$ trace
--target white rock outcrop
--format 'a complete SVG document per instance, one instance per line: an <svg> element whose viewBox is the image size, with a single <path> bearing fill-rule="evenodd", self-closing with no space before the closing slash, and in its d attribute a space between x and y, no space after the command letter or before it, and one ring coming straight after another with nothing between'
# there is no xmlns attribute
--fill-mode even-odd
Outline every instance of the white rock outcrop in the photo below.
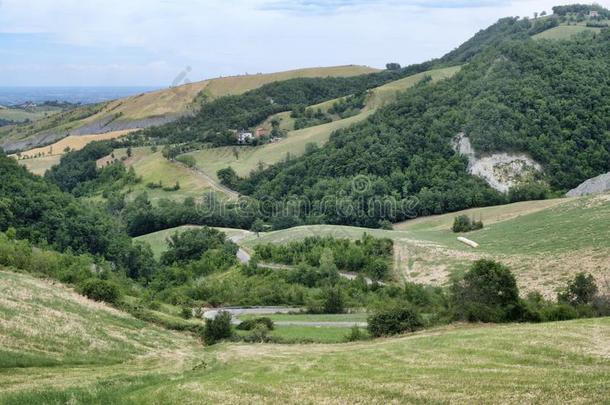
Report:
<svg viewBox="0 0 610 405"><path fill-rule="evenodd" d="M529 157L524 154L508 153L497 153L485 156L477 157L468 137L464 133L460 133L455 137L453 147L457 152L467 157L469 162L468 167L469 173L485 180L493 188L501 192L506 192L513 186L517 184L535 172L542 172L542 166Z"/></svg>

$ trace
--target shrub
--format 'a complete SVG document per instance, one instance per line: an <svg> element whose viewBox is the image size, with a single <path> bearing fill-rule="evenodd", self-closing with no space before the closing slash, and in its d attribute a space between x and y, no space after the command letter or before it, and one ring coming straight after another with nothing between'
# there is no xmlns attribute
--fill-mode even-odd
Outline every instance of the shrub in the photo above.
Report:
<svg viewBox="0 0 610 405"><path fill-rule="evenodd" d="M340 288L336 287L337 288L329 288L324 291L323 306L323 312L327 314L338 314L344 312L344 299L343 294Z"/></svg>
<svg viewBox="0 0 610 405"><path fill-rule="evenodd" d="M477 221L473 219L471 220L468 216L464 215L456 216L452 227L453 232L458 233L469 232L475 230L482 229L483 225L482 221Z"/></svg>
<svg viewBox="0 0 610 405"><path fill-rule="evenodd" d="M360 328L356 325L354 325L351 329L350 333L345 337L346 341L351 342L353 342L367 339L367 337Z"/></svg>
<svg viewBox="0 0 610 405"><path fill-rule="evenodd" d="M396 303L376 312L368 318L368 329L371 335L376 337L393 335L407 332L411 332L423 327L423 322L420 315L416 309L405 303Z"/></svg>
<svg viewBox="0 0 610 405"><path fill-rule="evenodd" d="M548 322L553 321L561 321L574 319L578 318L578 314L577 310L573 307L569 305L565 304L555 304L544 307L541 311L541 315L543 320Z"/></svg>
<svg viewBox="0 0 610 405"><path fill-rule="evenodd" d="M110 281L101 279L91 278L83 282L80 287L80 292L87 297L96 301L102 301L110 303L117 303L121 295L118 285Z"/></svg>
<svg viewBox="0 0 610 405"><path fill-rule="evenodd" d="M569 282L564 292L558 294L558 301L564 303L576 306L591 304L593 301L598 291L597 285L593 276L583 272L581 272L576 275L574 279Z"/></svg>
<svg viewBox="0 0 610 405"><path fill-rule="evenodd" d="M259 318L255 318L246 320L241 322L236 328L240 330L253 330L256 326L260 325L264 325L268 330L274 330L274 323L270 318L266 317L261 317Z"/></svg>
<svg viewBox="0 0 610 405"><path fill-rule="evenodd" d="M181 310L181 315L184 319L188 319L192 318L193 314L192 308L191 307L184 306Z"/></svg>
<svg viewBox="0 0 610 405"><path fill-rule="evenodd" d="M206 344L212 345L222 340L231 338L232 334L231 321L232 317L230 313L225 311L222 311L217 314L215 318L206 320L205 326L203 332L203 339Z"/></svg>
<svg viewBox="0 0 610 405"><path fill-rule="evenodd" d="M463 320L485 322L503 322L521 320L523 306L519 299L519 293L515 278L511 271L505 265L489 260L483 259L474 263L472 267L467 271L463 278L455 281L452 286L453 300L456 318Z"/></svg>

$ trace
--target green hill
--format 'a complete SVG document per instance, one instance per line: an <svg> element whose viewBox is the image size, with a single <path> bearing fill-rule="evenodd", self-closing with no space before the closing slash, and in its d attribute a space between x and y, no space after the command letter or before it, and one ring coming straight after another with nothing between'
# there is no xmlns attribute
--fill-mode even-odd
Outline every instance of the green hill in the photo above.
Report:
<svg viewBox="0 0 610 405"><path fill-rule="evenodd" d="M591 177L610 171L610 151L607 147L608 130L606 110L610 99L602 95L609 89L605 78L610 70L608 30L596 35L582 35L570 41L534 41L528 38L520 41L506 41L477 55L453 77L435 84L415 86L396 102L378 111L366 120L334 134L323 147L305 156L285 161L243 179L229 179L230 185L241 193L258 199L267 198L279 201L288 197L308 199L311 210L300 213L300 220L308 222L308 217L318 218L319 222L376 227L380 220L399 221L410 215L403 210L388 212L372 211L365 201L417 200L416 215L428 215L524 199L534 199L565 192ZM499 193L480 177L472 176L471 163L455 150L454 141L460 134L469 137L476 156L503 157L502 153L520 153L538 163L542 170L520 178L517 188L509 196ZM321 201L333 201L358 207L358 212L344 212ZM365 179L367 190L356 190L353 182ZM492 169L501 173L510 162L500 162ZM510 158L518 165L521 158Z"/></svg>
<svg viewBox="0 0 610 405"><path fill-rule="evenodd" d="M297 157L304 153L308 144L314 144L321 146L327 142L333 132L350 126L366 119L377 109L394 101L400 94L418 83L426 77L430 77L433 82L451 77L459 71L460 66L432 70L417 74L392 82L371 90L364 107L359 114L343 119L324 124L302 129L289 131L286 137L278 142L255 147L225 147L204 149L187 154L196 158L198 167L216 180L218 170L231 166L241 177L247 175L262 164L266 166L280 162L288 156ZM331 105L340 99L335 99L309 107L315 109ZM289 119L288 114L282 113L283 119Z"/></svg>

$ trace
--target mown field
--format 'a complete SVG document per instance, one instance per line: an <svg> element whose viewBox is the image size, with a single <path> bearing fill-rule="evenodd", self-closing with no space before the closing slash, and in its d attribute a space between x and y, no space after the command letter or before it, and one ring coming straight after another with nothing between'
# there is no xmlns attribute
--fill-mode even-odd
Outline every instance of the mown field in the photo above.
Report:
<svg viewBox="0 0 610 405"><path fill-rule="evenodd" d="M533 36L534 39L538 40L542 39L559 40L566 40L570 39L574 36L580 34L584 32L595 32L597 33L601 31L601 28L592 27L588 27L584 25L561 25L542 32Z"/></svg>
<svg viewBox="0 0 610 405"><path fill-rule="evenodd" d="M307 144L313 143L320 146L327 142L331 134L335 131L363 121L379 108L395 100L399 94L418 83L427 76L431 77L433 82L451 77L460 70L460 66L433 70L408 77L385 85L372 90L365 107L360 114L347 118L338 120L325 124L302 129L289 131L287 137L278 142L256 147L224 147L208 149L187 153L196 159L198 167L211 177L217 180L217 171L230 166L241 176L245 176L261 164L270 165L281 161L289 155L293 157L302 155L305 151ZM284 121L284 128L288 129L292 120L287 112L276 115ZM314 109L329 109L338 99L311 106Z"/></svg>
<svg viewBox="0 0 610 405"><path fill-rule="evenodd" d="M2 344L0 367L0 402L4 404L44 403L118 403L147 404L183 403L423 403L459 402L478 403L605 403L610 386L610 318L541 324L481 325L454 325L420 332L402 337L345 344L318 344L292 345L225 343L206 348L192 335L171 332L149 325L104 305L91 302L59 284L0 270L0 283L3 293L0 299L0 337Z"/></svg>

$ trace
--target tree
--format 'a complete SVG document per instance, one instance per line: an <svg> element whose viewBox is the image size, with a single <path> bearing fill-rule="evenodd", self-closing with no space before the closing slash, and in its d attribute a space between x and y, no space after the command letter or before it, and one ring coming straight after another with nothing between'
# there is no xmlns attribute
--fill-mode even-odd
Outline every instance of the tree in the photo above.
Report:
<svg viewBox="0 0 610 405"><path fill-rule="evenodd" d="M587 305L592 303L598 291L597 285L593 276L584 272L579 272L568 284L564 292L558 293L558 301L560 302L567 303L574 306L583 305Z"/></svg>
<svg viewBox="0 0 610 405"><path fill-rule="evenodd" d="M263 221L259 218L260 219L256 219L253 223L250 230L256 233L257 237L259 237L259 233L264 231L264 229L265 225Z"/></svg>
<svg viewBox="0 0 610 405"><path fill-rule="evenodd" d="M417 310L408 303L400 302L395 302L377 311L368 318L368 329L372 336L376 337L387 336L415 331L419 329L424 325L420 315Z"/></svg>
<svg viewBox="0 0 610 405"><path fill-rule="evenodd" d="M222 184L230 188L234 188L237 183L239 179L237 174L232 167L226 167L228 168L221 169L216 173L221 183Z"/></svg>
<svg viewBox="0 0 610 405"><path fill-rule="evenodd" d="M518 320L521 318L519 292L514 276L508 267L491 260L482 259L475 262L462 278L457 280L452 284L453 302L456 318L470 321L491 322L502 322Z"/></svg>
<svg viewBox="0 0 610 405"><path fill-rule="evenodd" d="M323 296L323 312L327 314L339 314L344 312L344 299L342 291L339 287L329 287L324 291Z"/></svg>
<svg viewBox="0 0 610 405"><path fill-rule="evenodd" d="M212 345L222 340L231 338L232 334L231 321L232 317L230 313L226 311L221 311L212 319L206 319L205 326L203 332L203 337L205 344Z"/></svg>
<svg viewBox="0 0 610 405"><path fill-rule="evenodd" d="M399 70L401 69L401 65L398 63L387 63L386 65L386 69L389 70Z"/></svg>
<svg viewBox="0 0 610 405"><path fill-rule="evenodd" d="M187 230L181 233L176 232L168 239L168 250L161 255L161 262L169 266L174 263L183 264L199 259L203 256L205 252L211 249L220 249L235 255L237 251L237 246L232 242L226 239L226 235L218 230L207 227Z"/></svg>
<svg viewBox="0 0 610 405"><path fill-rule="evenodd" d="M128 156L129 158L132 157L132 148L130 147L128 147L126 151L127 158Z"/></svg>

